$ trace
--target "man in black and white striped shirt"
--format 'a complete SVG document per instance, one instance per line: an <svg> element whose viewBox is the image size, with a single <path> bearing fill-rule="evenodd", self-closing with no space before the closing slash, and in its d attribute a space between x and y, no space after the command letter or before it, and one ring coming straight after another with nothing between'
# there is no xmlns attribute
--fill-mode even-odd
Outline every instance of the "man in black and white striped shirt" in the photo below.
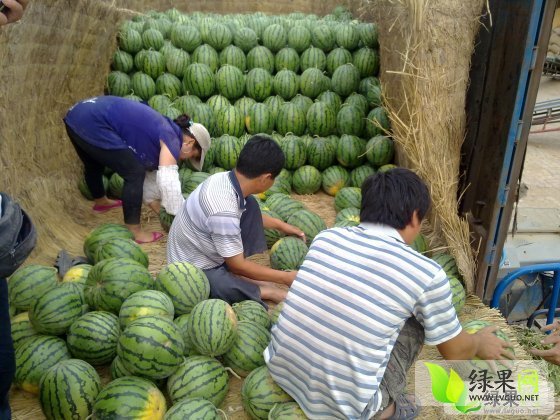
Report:
<svg viewBox="0 0 560 420"><path fill-rule="evenodd" d="M179 262L188 262L203 270L209 279L211 290L210 297L222 299L230 303L251 299L263 303L262 299L278 302L284 300L287 291L265 282L290 286L296 275L295 271L286 272L272 269L250 261L245 258L266 250L264 228L274 228L288 235L296 235L306 240L301 230L280 220L261 214L258 204L252 195L263 192L271 187L284 165L285 157L279 146L269 137L255 136L247 142L240 154L236 168L232 171L216 174L210 177L191 193L178 212L170 229L167 248L168 263Z"/></svg>

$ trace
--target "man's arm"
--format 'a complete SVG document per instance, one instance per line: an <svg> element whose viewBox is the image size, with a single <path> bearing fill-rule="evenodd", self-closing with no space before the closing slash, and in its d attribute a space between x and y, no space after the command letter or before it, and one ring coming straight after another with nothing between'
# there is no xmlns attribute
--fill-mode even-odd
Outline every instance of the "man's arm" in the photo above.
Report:
<svg viewBox="0 0 560 420"><path fill-rule="evenodd" d="M300 238L305 242L306 238L304 232L298 228L282 221L282 220L272 217L263 213L262 215L263 223L264 228L271 229L275 229L280 231L287 235L296 236Z"/></svg>
<svg viewBox="0 0 560 420"><path fill-rule="evenodd" d="M512 346L492 333L498 329L495 325L481 329L476 334L470 334L463 331L453 338L438 345L437 346L438 350L443 357L448 360L469 360L475 357L485 360L513 359L516 357L507 349Z"/></svg>
<svg viewBox="0 0 560 420"><path fill-rule="evenodd" d="M282 271L269 268L246 259L243 254L239 254L232 257L225 258L225 262L229 270L234 274L255 280L272 282L288 286L291 285L297 273L296 271Z"/></svg>
<svg viewBox="0 0 560 420"><path fill-rule="evenodd" d="M7 7L0 13L0 26L15 22L21 19L28 2L28 0L3 0L3 4Z"/></svg>

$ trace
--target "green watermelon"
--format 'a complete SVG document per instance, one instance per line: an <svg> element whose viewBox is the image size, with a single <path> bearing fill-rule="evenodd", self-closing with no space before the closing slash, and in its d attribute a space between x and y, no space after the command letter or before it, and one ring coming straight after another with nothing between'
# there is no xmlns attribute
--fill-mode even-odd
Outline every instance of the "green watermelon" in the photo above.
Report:
<svg viewBox="0 0 560 420"><path fill-rule="evenodd" d="M120 31L118 35L118 42L119 46L122 50L127 52L131 54L135 54L143 48L142 36L139 32L131 28Z"/></svg>
<svg viewBox="0 0 560 420"><path fill-rule="evenodd" d="M269 108L271 115L272 120L276 123L277 117L281 106L284 102L284 101L280 96L276 95L277 96L271 96L267 98L264 102Z"/></svg>
<svg viewBox="0 0 560 420"><path fill-rule="evenodd" d="M359 137L363 134L365 127L365 115L362 110L354 106L348 105L344 105L340 110L336 116L336 126L339 134L342 135L346 134Z"/></svg>
<svg viewBox="0 0 560 420"><path fill-rule="evenodd" d="M210 174L205 172L193 172L192 174L186 182L182 190L183 194L187 194L187 195L194 191L194 190L210 176Z"/></svg>
<svg viewBox="0 0 560 420"><path fill-rule="evenodd" d="M148 50L144 55L142 62L142 66L140 69L141 71L155 80L162 74L165 72L165 58L163 54L158 51Z"/></svg>
<svg viewBox="0 0 560 420"><path fill-rule="evenodd" d="M344 64L335 69L332 78L332 90L341 96L345 97L358 90L360 81L360 72L354 65L350 64Z"/></svg>
<svg viewBox="0 0 560 420"><path fill-rule="evenodd" d="M249 111L252 107L254 105L257 103L253 98L245 96L239 99L235 102L234 106L239 109L242 114L244 118L248 115Z"/></svg>
<svg viewBox="0 0 560 420"><path fill-rule="evenodd" d="M336 30L336 42L339 47L345 48L350 51L355 50L358 46L360 41L360 37L357 26L353 24L339 24Z"/></svg>
<svg viewBox="0 0 560 420"><path fill-rule="evenodd" d="M326 60L326 69L328 74L332 77L332 76L337 68L345 64L352 63L353 59L352 54L347 50L343 48L336 48L329 53Z"/></svg>
<svg viewBox="0 0 560 420"><path fill-rule="evenodd" d="M236 67L243 72L247 69L246 57L243 51L239 48L233 45L229 45L219 53L220 66L231 65Z"/></svg>
<svg viewBox="0 0 560 420"><path fill-rule="evenodd" d="M220 23L215 23L211 31L209 32L208 37L205 41L216 50L220 51L229 45L230 45L233 39L233 36L229 28L225 25Z"/></svg>
<svg viewBox="0 0 560 420"><path fill-rule="evenodd" d="M422 234L421 233L416 236L416 237L411 246L413 249L420 253L424 253L428 251L428 245L426 237Z"/></svg>
<svg viewBox="0 0 560 420"><path fill-rule="evenodd" d="M386 134L390 128L389 120L385 109L381 107L377 107L370 111L367 117L366 130L366 134L370 137Z"/></svg>
<svg viewBox="0 0 560 420"><path fill-rule="evenodd" d="M376 50L366 47L361 48L354 52L353 57L353 62L354 66L358 69L360 73L360 77L363 78L371 76L375 76L378 72L379 68L379 58Z"/></svg>
<svg viewBox="0 0 560 420"><path fill-rule="evenodd" d="M275 179L274 183L269 189L264 192L259 194L258 197L263 200L267 200L269 196L279 193L286 194L291 194L291 184L287 180L283 179Z"/></svg>
<svg viewBox="0 0 560 420"><path fill-rule="evenodd" d="M171 407L164 416L164 420L174 420L195 419L193 418L208 420L221 420L222 417L214 405L208 400L201 398L185 398L182 399Z"/></svg>
<svg viewBox="0 0 560 420"><path fill-rule="evenodd" d="M378 41L378 31L376 23L366 23L364 22L359 25L360 38L363 44L368 47L372 48L376 48L379 46Z"/></svg>
<svg viewBox="0 0 560 420"><path fill-rule="evenodd" d="M187 67L183 80L184 93L195 95L203 99L205 99L213 95L215 90L215 81L213 72L209 66L205 64L195 62Z"/></svg>
<svg viewBox="0 0 560 420"><path fill-rule="evenodd" d="M107 78L107 89L108 93L115 96L119 96L123 97L131 92L132 86L132 80L127 74L120 71L112 71Z"/></svg>
<svg viewBox="0 0 560 420"><path fill-rule="evenodd" d="M121 359L117 356L116 355L110 365L110 371L111 377L113 380L119 378L127 376L135 376L125 368L122 363Z"/></svg>
<svg viewBox="0 0 560 420"><path fill-rule="evenodd" d="M166 55L166 66L167 72L177 77L182 80L185 74L188 67L191 63L191 59L189 53L181 49L176 48Z"/></svg>
<svg viewBox="0 0 560 420"><path fill-rule="evenodd" d="M19 310L27 311L34 303L37 299L51 289L57 287L58 278L56 268L33 264L31 264L17 269L8 280L8 294L10 304Z"/></svg>
<svg viewBox="0 0 560 420"><path fill-rule="evenodd" d="M196 27L191 25L177 25L172 29L170 38L173 45L186 51L192 53L202 42L201 38L200 33Z"/></svg>
<svg viewBox="0 0 560 420"><path fill-rule="evenodd" d="M297 136L304 134L306 127L306 115L295 103L285 103L280 108L276 120L276 129L280 134L284 135L291 133Z"/></svg>
<svg viewBox="0 0 560 420"><path fill-rule="evenodd" d="M258 42L258 38L256 32L250 28L246 27L242 28L234 34L233 43L234 41L235 46L239 47L244 53L249 53L253 48L257 46Z"/></svg>
<svg viewBox="0 0 560 420"><path fill-rule="evenodd" d="M307 246L302 240L292 236L282 238L275 243L270 251L270 264L273 269L282 270L297 270L301 266L309 248Z"/></svg>
<svg viewBox="0 0 560 420"><path fill-rule="evenodd" d="M317 214L305 209L303 209L294 213L287 219L287 223L298 228L304 232L306 236L306 243L309 247L316 235L327 228L325 223L322 218L317 215Z"/></svg>
<svg viewBox="0 0 560 420"><path fill-rule="evenodd" d="M117 237L132 239L135 237L130 230L126 226L113 223L108 223L99 226L91 231L86 237L83 247L83 251L90 261L93 261L98 247L100 243L110 238Z"/></svg>
<svg viewBox="0 0 560 420"><path fill-rule="evenodd" d="M312 99L306 96L299 94L293 98L290 102L296 105L303 111L305 116L306 116L307 113L309 109L314 102Z"/></svg>
<svg viewBox="0 0 560 420"><path fill-rule="evenodd" d="M259 68L266 70L270 75L274 72L275 67L275 63L274 56L270 50L264 46L256 46L247 53L247 66L249 70Z"/></svg>
<svg viewBox="0 0 560 420"><path fill-rule="evenodd" d="M393 164L387 164L378 168L378 172L379 172L383 173L395 168L397 168L397 166Z"/></svg>
<svg viewBox="0 0 560 420"><path fill-rule="evenodd" d="M349 168L355 168L363 164L365 160L366 148L366 141L356 136L345 134L341 136L337 146L336 157L339 163L343 166Z"/></svg>
<svg viewBox="0 0 560 420"><path fill-rule="evenodd" d="M129 73L133 69L134 65L133 57L130 53L120 50L116 50L113 56L111 65L112 69L125 73Z"/></svg>
<svg viewBox="0 0 560 420"><path fill-rule="evenodd" d="M287 42L289 47L294 49L297 53L301 53L307 49L311 44L311 32L304 26L297 25L289 30Z"/></svg>
<svg viewBox="0 0 560 420"><path fill-rule="evenodd" d="M235 168L239 155L241 151L241 147L237 138L226 134L215 140L216 144L215 159L218 166L228 170Z"/></svg>
<svg viewBox="0 0 560 420"><path fill-rule="evenodd" d="M337 214L335 221L336 223L347 220L352 222L359 223L360 221L360 208L348 207L343 209Z"/></svg>
<svg viewBox="0 0 560 420"><path fill-rule="evenodd" d="M313 135L324 137L333 134L336 129L337 118L332 108L324 102L314 102L307 112L306 119L308 132Z"/></svg>
<svg viewBox="0 0 560 420"><path fill-rule="evenodd" d="M309 68L316 68L322 71L325 70L327 57L324 52L320 49L312 46L304 51L301 56L300 61L300 67L302 72Z"/></svg>
<svg viewBox="0 0 560 420"><path fill-rule="evenodd" d="M185 95L178 98L173 102L173 106L180 110L183 114L192 115L194 110L195 106L203 102L197 96L191 95Z"/></svg>
<svg viewBox="0 0 560 420"><path fill-rule="evenodd" d="M261 325L267 329L270 329L271 323L268 313L264 307L258 302L251 300L247 300L239 302L233 304L232 307L239 321L251 321Z"/></svg>
<svg viewBox="0 0 560 420"><path fill-rule="evenodd" d="M210 286L207 278L202 270L187 262L179 262L169 264L162 269L157 275L155 283L155 288L169 296L173 303L176 315L189 314L196 305L200 302L208 299L210 292Z"/></svg>
<svg viewBox="0 0 560 420"><path fill-rule="evenodd" d="M283 221L287 221L290 216L295 212L300 211L298 210L304 209L304 205L299 201L289 198L280 202L275 203L271 203L270 206L271 210L275 212Z"/></svg>
<svg viewBox="0 0 560 420"><path fill-rule="evenodd" d="M244 118L239 109L231 105L221 108L216 114L217 134L221 136L226 135L237 137L241 136L244 132L245 125L244 122Z"/></svg>
<svg viewBox="0 0 560 420"><path fill-rule="evenodd" d="M165 95L172 100L174 100L182 94L182 88L183 88L181 80L176 76L170 73L163 73L157 78L156 83L156 92L159 94Z"/></svg>
<svg viewBox="0 0 560 420"><path fill-rule="evenodd" d="M336 222L335 221L334 227L352 227L357 226L359 225L359 221L355 220L344 219Z"/></svg>
<svg viewBox="0 0 560 420"><path fill-rule="evenodd" d="M152 28L144 31L142 35L143 47L148 50L151 49L156 50L160 50L164 45L164 37L162 33L156 29Z"/></svg>
<svg viewBox="0 0 560 420"><path fill-rule="evenodd" d="M232 346L222 357L225 365L233 369L239 376L246 376L255 369L265 364L263 353L270 341L270 333L267 328L258 323L251 321L239 321L237 338Z"/></svg>
<svg viewBox="0 0 560 420"><path fill-rule="evenodd" d="M281 144L280 146L285 156L285 160L284 167L289 170L293 170L298 168L304 165L307 159L306 154L306 149L304 145L298 137L294 136L287 136Z"/></svg>
<svg viewBox="0 0 560 420"><path fill-rule="evenodd" d="M109 312L101 311L93 311L85 314L72 323L67 335L67 345L73 357L84 360L93 365L102 365L108 363L115 358L117 348L117 344L120 332L119 323L117 316Z"/></svg>
<svg viewBox="0 0 560 420"><path fill-rule="evenodd" d="M14 349L17 349L20 345L25 339L30 337L40 335L33 327L29 319L29 312L24 312L16 315L11 316L11 335L13 343Z"/></svg>
<svg viewBox="0 0 560 420"><path fill-rule="evenodd" d="M226 64L221 67L216 74L216 86L219 93L231 100L239 99L245 93L245 79L242 70L232 65Z"/></svg>
<svg viewBox="0 0 560 420"><path fill-rule="evenodd" d="M152 97L156 92L156 87L155 82L152 77L140 71L134 74L131 79L131 85L133 93L141 98L146 101Z"/></svg>
<svg viewBox="0 0 560 420"><path fill-rule="evenodd" d="M278 72L285 69L298 73L300 69L300 58L296 50L292 48L284 48L277 53L275 57L275 68L276 72Z"/></svg>
<svg viewBox="0 0 560 420"><path fill-rule="evenodd" d="M452 296L452 303L454 307L457 314L460 314L465 304L466 295L465 290L460 280L455 277L448 277L450 285Z"/></svg>
<svg viewBox="0 0 560 420"><path fill-rule="evenodd" d="M168 295L162 292L154 290L143 290L135 293L129 296L123 303L119 312L119 321L121 329L125 329L130 323L139 318L146 316L161 316L173 320L174 314L174 308L172 300Z"/></svg>
<svg viewBox="0 0 560 420"><path fill-rule="evenodd" d="M216 120L215 116L212 110L209 105L202 103L195 105L191 116L193 121L199 123L203 125L207 128L209 132L212 137L216 136L217 131Z"/></svg>
<svg viewBox="0 0 560 420"><path fill-rule="evenodd" d="M207 65L214 74L219 66L219 57L218 53L214 48L207 44L203 44L196 48L192 55L192 60L194 63L198 63Z"/></svg>
<svg viewBox="0 0 560 420"><path fill-rule="evenodd" d="M369 140L366 146L366 157L370 164L374 166L379 167L389 163L393 160L394 154L394 142L388 137L379 135L374 137Z"/></svg>
<svg viewBox="0 0 560 420"><path fill-rule="evenodd" d="M262 103L255 103L250 109L247 116L245 118L245 123L247 131L251 134L256 134L260 133L271 134L274 128L275 122L272 117L270 110L268 106Z"/></svg>
<svg viewBox="0 0 560 420"><path fill-rule="evenodd" d="M274 307L270 314L271 321L273 325L277 323L278 321L278 319L284 306L284 301L282 301Z"/></svg>
<svg viewBox="0 0 560 420"><path fill-rule="evenodd" d="M338 191L335 197L335 208L338 213L343 209L350 207L361 208L361 204L362 198L361 189L356 187L344 187Z"/></svg>
<svg viewBox="0 0 560 420"><path fill-rule="evenodd" d="M300 91L303 95L313 99L317 97L323 92L330 88L330 81L328 77L324 75L322 71L316 68L309 68L302 72L300 79ZM334 89L336 93L341 94Z"/></svg>
<svg viewBox="0 0 560 420"><path fill-rule="evenodd" d="M149 263L148 256L137 243L130 239L118 237L112 237L101 241L97 247L94 259L94 263L98 263L102 260L110 258L127 258L135 261L141 264L145 267L148 267Z"/></svg>
<svg viewBox="0 0 560 420"><path fill-rule="evenodd" d="M246 77L246 87L247 95L252 98L259 102L261 102L271 95L273 84L273 79L270 73L267 69L257 67L251 69L248 73Z"/></svg>
<svg viewBox="0 0 560 420"><path fill-rule="evenodd" d="M329 90L320 94L317 98L317 100L325 103L331 107L334 112L338 114L339 111L342 104L342 102L340 96L334 92L333 92Z"/></svg>
<svg viewBox="0 0 560 420"><path fill-rule="evenodd" d="M459 272L458 267L454 258L451 254L442 252L436 254L432 256L432 259L440 265L447 275L449 277L458 277L460 276Z"/></svg>
<svg viewBox="0 0 560 420"><path fill-rule="evenodd" d="M321 188L322 180L321 174L319 170L314 167L309 165L306 165L301 167L294 171L293 180L293 185L294 191L298 194L314 194Z"/></svg>
<svg viewBox="0 0 560 420"><path fill-rule="evenodd" d="M250 373L244 381L241 391L243 409L254 419L267 419L269 412L273 409L275 405L293 401L293 399L274 382L266 366L261 366Z"/></svg>
<svg viewBox="0 0 560 420"><path fill-rule="evenodd" d="M273 24L265 28L263 32L262 42L265 47L269 49L272 53L276 53L286 46L287 42L287 35L284 29L281 25L277 24Z"/></svg>
<svg viewBox="0 0 560 420"><path fill-rule="evenodd" d="M330 141L324 138L315 138L308 146L306 151L307 159L307 163L312 166L316 168L320 171L324 170L331 166L334 162L336 157L336 150Z"/></svg>
<svg viewBox="0 0 560 420"><path fill-rule="evenodd" d="M288 402L287 403L275 404L269 413L268 419L273 420L307 420L307 417L303 411L296 402Z"/></svg>
<svg viewBox="0 0 560 420"><path fill-rule="evenodd" d="M323 50L324 52L328 52L335 47L335 35L329 26L325 24L321 24L317 25L314 25L311 31L312 41L312 45Z"/></svg>
<svg viewBox="0 0 560 420"><path fill-rule="evenodd" d="M296 73L292 71L287 69L283 69L278 72L275 76L273 82L274 89L275 93L281 97L285 100L289 100L293 98L298 92L299 88L299 84L298 79Z"/></svg>
<svg viewBox="0 0 560 420"><path fill-rule="evenodd" d="M174 319L174 323L176 324L180 331L183 339L184 344L184 348L183 353L185 357L194 356L192 355L197 355L191 340L188 329L188 325L190 314L184 314Z"/></svg>
<svg viewBox="0 0 560 420"><path fill-rule="evenodd" d="M368 165L362 165L352 170L350 174L350 180L349 184L353 187L361 188L364 181L368 176L375 174L375 169Z"/></svg>
<svg viewBox="0 0 560 420"><path fill-rule="evenodd" d="M118 199L122 198L122 189L124 185L124 180L119 174L115 172L111 176L109 180L108 189L109 194L110 196Z"/></svg>
<svg viewBox="0 0 560 420"><path fill-rule="evenodd" d="M172 101L171 100L168 96L162 95L153 95L148 101L148 105L157 111L163 114L168 107L171 106Z"/></svg>

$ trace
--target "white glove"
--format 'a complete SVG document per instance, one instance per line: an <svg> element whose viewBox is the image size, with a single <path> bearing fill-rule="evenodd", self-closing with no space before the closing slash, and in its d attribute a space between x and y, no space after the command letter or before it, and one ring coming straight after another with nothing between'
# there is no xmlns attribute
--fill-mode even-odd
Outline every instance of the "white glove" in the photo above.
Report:
<svg viewBox="0 0 560 420"><path fill-rule="evenodd" d="M184 201L184 198L182 194L181 187L177 165L169 165L165 166L159 166L157 173L157 184L161 193L162 201L162 205L170 215L176 215Z"/></svg>

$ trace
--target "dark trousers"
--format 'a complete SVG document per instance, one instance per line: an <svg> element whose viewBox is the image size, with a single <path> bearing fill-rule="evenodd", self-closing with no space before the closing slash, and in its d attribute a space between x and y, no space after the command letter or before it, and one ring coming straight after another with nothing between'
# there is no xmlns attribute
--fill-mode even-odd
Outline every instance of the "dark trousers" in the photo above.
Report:
<svg viewBox="0 0 560 420"><path fill-rule="evenodd" d="M136 157L136 155L130 149L114 150L108 150L99 148L88 143L73 131L70 127L66 126L67 133L79 157L84 165L84 174L86 183L91 193L94 198L100 198L105 196L105 192L103 184L103 176L105 165L120 175L124 180L122 195L124 219L125 223L133 225L140 223L143 190L143 186L146 169Z"/></svg>
<svg viewBox="0 0 560 420"><path fill-rule="evenodd" d="M11 328L9 312L8 293L7 281L0 277L0 420L10 420L11 414L8 397L10 389L15 372L15 358L13 344L11 336Z"/></svg>

